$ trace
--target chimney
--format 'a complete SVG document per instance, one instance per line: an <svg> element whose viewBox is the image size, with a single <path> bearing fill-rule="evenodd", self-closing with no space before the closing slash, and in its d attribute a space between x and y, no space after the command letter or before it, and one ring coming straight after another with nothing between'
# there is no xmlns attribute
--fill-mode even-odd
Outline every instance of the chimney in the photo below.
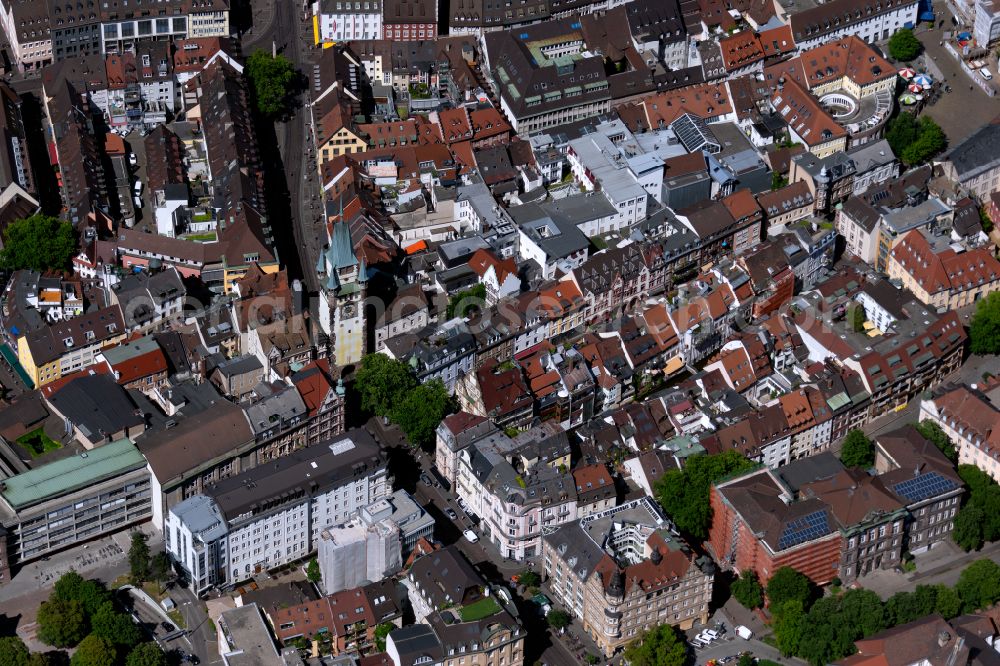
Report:
<svg viewBox="0 0 1000 666"><path fill-rule="evenodd" d="M950 633L946 631L941 631L938 635L938 645L943 648L951 639Z"/></svg>

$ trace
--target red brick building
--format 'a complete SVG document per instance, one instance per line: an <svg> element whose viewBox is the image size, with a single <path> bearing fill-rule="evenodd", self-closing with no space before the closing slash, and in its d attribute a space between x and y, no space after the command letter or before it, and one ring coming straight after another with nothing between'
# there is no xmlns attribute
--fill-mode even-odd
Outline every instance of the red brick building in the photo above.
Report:
<svg viewBox="0 0 1000 666"><path fill-rule="evenodd" d="M437 0L384 0L383 7L383 39L389 40L416 41L429 41L437 38Z"/></svg>
<svg viewBox="0 0 1000 666"><path fill-rule="evenodd" d="M738 571L753 570L764 584L781 566L790 566L820 584L827 583L837 574L841 548L841 536L835 529L820 529L813 538L805 539L803 534L795 535L792 525L796 520L811 517L813 522L830 523L827 509L818 499L811 499L791 505L783 500L784 490L766 469L711 488L710 499L713 517L707 545L722 568Z"/></svg>

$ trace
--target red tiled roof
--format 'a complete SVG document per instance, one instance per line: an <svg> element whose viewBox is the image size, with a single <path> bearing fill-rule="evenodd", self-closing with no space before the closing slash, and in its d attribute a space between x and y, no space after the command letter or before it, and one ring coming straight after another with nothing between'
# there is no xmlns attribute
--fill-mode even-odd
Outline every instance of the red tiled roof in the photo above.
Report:
<svg viewBox="0 0 1000 666"><path fill-rule="evenodd" d="M747 29L719 40L719 44L726 70L730 71L751 65L763 59L764 52L757 34Z"/></svg>
<svg viewBox="0 0 1000 666"><path fill-rule="evenodd" d="M162 350L158 348L149 352L126 360L111 367L118 375L118 383L123 385L145 377L167 372L168 366L166 358Z"/></svg>

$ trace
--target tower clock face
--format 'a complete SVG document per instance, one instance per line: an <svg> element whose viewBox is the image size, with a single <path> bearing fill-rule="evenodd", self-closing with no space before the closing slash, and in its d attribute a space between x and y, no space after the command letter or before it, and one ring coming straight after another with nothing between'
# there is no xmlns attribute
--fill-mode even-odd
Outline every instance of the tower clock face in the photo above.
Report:
<svg viewBox="0 0 1000 666"><path fill-rule="evenodd" d="M356 312L356 306L352 303L343 305L343 313L345 318L355 317Z"/></svg>

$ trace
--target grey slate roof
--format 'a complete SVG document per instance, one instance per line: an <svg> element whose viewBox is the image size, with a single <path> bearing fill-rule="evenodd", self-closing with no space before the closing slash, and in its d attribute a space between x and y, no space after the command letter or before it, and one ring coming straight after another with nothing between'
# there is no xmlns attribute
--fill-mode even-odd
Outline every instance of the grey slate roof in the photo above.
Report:
<svg viewBox="0 0 1000 666"><path fill-rule="evenodd" d="M129 398L127 393L111 376L104 374L95 374L77 377L51 395L48 399L56 409L76 426L90 441L100 441L106 436L144 423L142 415L136 413L136 407Z"/></svg>
<svg viewBox="0 0 1000 666"><path fill-rule="evenodd" d="M370 474L386 465L386 458L377 442L364 429L355 429L329 442L305 448L248 470L206 488L204 494L214 500L225 518L231 522L237 517L249 511L258 516L269 503L279 504L290 494L302 493L313 495L353 482L360 473Z"/></svg>
<svg viewBox="0 0 1000 666"><path fill-rule="evenodd" d="M960 180L968 180L985 171L997 167L1000 163L1000 124L996 120L983 126L966 139L952 148L944 158L952 164Z"/></svg>

